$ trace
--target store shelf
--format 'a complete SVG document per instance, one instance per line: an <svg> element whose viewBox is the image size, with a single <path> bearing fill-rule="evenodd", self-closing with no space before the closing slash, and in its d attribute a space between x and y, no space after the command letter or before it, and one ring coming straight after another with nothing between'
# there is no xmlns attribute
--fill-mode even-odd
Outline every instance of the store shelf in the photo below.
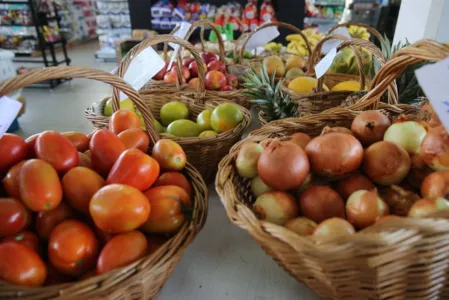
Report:
<svg viewBox="0 0 449 300"><path fill-rule="evenodd" d="M338 21L334 19L322 18L311 17L307 17L305 18L304 19L304 23L311 24L318 24L316 25L323 24L328 24L337 23Z"/></svg>
<svg viewBox="0 0 449 300"><path fill-rule="evenodd" d="M331 3L319 1L318 1L314 3L314 5L319 6L336 6L340 7L345 6L345 3Z"/></svg>
<svg viewBox="0 0 449 300"><path fill-rule="evenodd" d="M32 50L18 49L4 49L13 52L17 56L24 56L33 57L37 57L41 56L41 52L36 50Z"/></svg>

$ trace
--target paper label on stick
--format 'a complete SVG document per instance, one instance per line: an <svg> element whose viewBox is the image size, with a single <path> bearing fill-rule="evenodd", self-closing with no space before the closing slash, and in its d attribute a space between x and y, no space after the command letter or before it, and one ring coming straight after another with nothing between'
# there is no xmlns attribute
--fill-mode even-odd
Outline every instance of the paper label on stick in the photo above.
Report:
<svg viewBox="0 0 449 300"><path fill-rule="evenodd" d="M4 96L0 98L0 138L4 135L13 122L14 120L17 116L22 106L22 103L18 101L7 96Z"/></svg>
<svg viewBox="0 0 449 300"><path fill-rule="evenodd" d="M330 50L328 54L319 62L315 65L314 70L315 68L316 78L318 79L322 77L327 71L331 66L333 61L335 58L337 54L337 49L335 46L334 48Z"/></svg>
<svg viewBox="0 0 449 300"><path fill-rule="evenodd" d="M432 105L435 111L439 117L446 130L449 132L449 57L439 62L421 67L415 71L416 77L420 86Z"/></svg>
<svg viewBox="0 0 449 300"><path fill-rule="evenodd" d="M188 32L191 26L191 24L187 22L182 22L180 25L180 27L173 35L181 39L185 39L186 35ZM171 67L178 54L180 46L179 44L173 43L170 42L169 45L171 47L174 49L173 55L172 55L168 66L168 70L172 68Z"/></svg>
<svg viewBox="0 0 449 300"><path fill-rule="evenodd" d="M327 54L331 50L334 48L336 48L344 41L336 39L332 39L327 41L322 45L322 53ZM332 34L337 34L342 35L348 38L352 38L351 37L346 27L340 27L333 31Z"/></svg>
<svg viewBox="0 0 449 300"><path fill-rule="evenodd" d="M254 33L249 39L247 44L245 50L250 51L251 51L268 43L280 35L280 34L277 27L271 26L273 27L267 27L261 30Z"/></svg>

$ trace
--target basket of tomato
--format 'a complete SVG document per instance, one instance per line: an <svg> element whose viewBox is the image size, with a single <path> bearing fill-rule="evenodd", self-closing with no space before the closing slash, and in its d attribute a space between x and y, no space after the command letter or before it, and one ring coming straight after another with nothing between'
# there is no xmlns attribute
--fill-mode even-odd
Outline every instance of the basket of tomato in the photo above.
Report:
<svg viewBox="0 0 449 300"><path fill-rule="evenodd" d="M393 105L380 102L394 81L408 66L425 60L440 61L449 56L449 45L425 40L397 52L394 58L385 64L374 79L372 88L361 102L347 109L342 107L332 109L320 114L271 122L234 146L229 154L220 163L216 181L216 189L231 221L245 230L287 271L299 281L303 281L325 299L447 299L449 295L447 288L449 284L445 263L449 256L447 249L447 237L449 233L449 162L449 135L430 105Z"/></svg>
<svg viewBox="0 0 449 300"><path fill-rule="evenodd" d="M100 129L87 136L79 132L64 132L46 131L24 139L16 135L6 134L0 137L0 248L0 299L46 299L62 297L91 299L118 298L146 299L155 297L176 266L186 248L203 226L207 215L207 187L196 169L188 163L183 149L174 141L159 138L153 127L153 117L142 102L137 92L119 78L106 72L83 67L52 67L23 74L0 84L0 96L6 95L17 89L45 80L61 78L85 78L105 82L123 91L142 112L147 131L140 130L140 119L131 111L117 110L110 119L110 130Z"/></svg>

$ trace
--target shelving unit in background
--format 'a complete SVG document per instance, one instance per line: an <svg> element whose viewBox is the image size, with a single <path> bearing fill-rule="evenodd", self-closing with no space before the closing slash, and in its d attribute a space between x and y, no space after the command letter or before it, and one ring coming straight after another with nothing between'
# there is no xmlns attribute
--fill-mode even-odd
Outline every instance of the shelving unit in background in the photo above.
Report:
<svg viewBox="0 0 449 300"><path fill-rule="evenodd" d="M330 28L336 24L341 20L345 7L345 0L305 0L310 4L314 6L319 12L317 16L306 15L304 19L304 23L306 27L318 27L321 32L327 32Z"/></svg>

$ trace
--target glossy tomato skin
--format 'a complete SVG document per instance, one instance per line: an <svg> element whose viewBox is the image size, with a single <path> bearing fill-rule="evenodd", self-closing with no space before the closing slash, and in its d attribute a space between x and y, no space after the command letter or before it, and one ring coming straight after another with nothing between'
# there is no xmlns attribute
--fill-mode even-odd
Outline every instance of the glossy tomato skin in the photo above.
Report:
<svg viewBox="0 0 449 300"><path fill-rule="evenodd" d="M36 158L35 145L37 139L40 134L41 133L39 133L31 136L26 139L25 140L27 147L27 153L26 157L27 159Z"/></svg>
<svg viewBox="0 0 449 300"><path fill-rule="evenodd" d="M174 185L183 188L187 193L190 197L192 194L192 187L189 181L182 173L176 172L167 172L160 175L160 176L157 180L153 186L155 187L159 186Z"/></svg>
<svg viewBox="0 0 449 300"><path fill-rule="evenodd" d="M19 177L19 185L21 198L27 207L36 212L55 209L61 202L62 198L62 187L56 170L46 161L38 159L30 159L23 164Z"/></svg>
<svg viewBox="0 0 449 300"><path fill-rule="evenodd" d="M141 191L144 191L151 187L158 177L160 170L159 165L155 159L137 149L128 149L121 154L112 168L107 179L107 184L119 183L120 184L126 184L136 188Z"/></svg>
<svg viewBox="0 0 449 300"><path fill-rule="evenodd" d="M161 233L172 234L177 232L185 222L186 216L183 214L182 205L189 206L191 205L190 198L186 191L177 186L159 186L161 187L156 187L149 190L144 193L150 203L151 207L150 215L145 223L141 227L142 230L149 233Z"/></svg>
<svg viewBox="0 0 449 300"><path fill-rule="evenodd" d="M104 186L105 181L99 174L92 170L84 167L75 167L65 174L62 180L62 185L64 193L65 198L72 207L85 214L89 214L89 203L92 197L98 190Z"/></svg>
<svg viewBox="0 0 449 300"><path fill-rule="evenodd" d="M48 246L48 252L50 261L57 270L65 274L75 276L79 275L92 267L95 263L98 253L98 243L92 230L85 224L76 220L66 220L56 226L51 234Z"/></svg>
<svg viewBox="0 0 449 300"><path fill-rule="evenodd" d="M98 172L106 177L110 170L122 152L124 152L126 149L121 140L113 133L106 129L102 129L96 131L91 138L89 146L92 164L92 167Z"/></svg>
<svg viewBox="0 0 449 300"><path fill-rule="evenodd" d="M42 211L37 214L36 223L36 231L39 236L44 239L49 239L52 231L60 223L73 217L74 215L72 208L63 202L59 206L54 209L50 211Z"/></svg>
<svg viewBox="0 0 449 300"><path fill-rule="evenodd" d="M55 168L58 173L63 174L72 168L78 165L79 161L78 152L76 148L71 142L68 138L57 132L53 131L45 131L39 135L36 141L35 148L37 158L44 160L51 164Z"/></svg>
<svg viewBox="0 0 449 300"><path fill-rule="evenodd" d="M131 231L137 228L147 220L150 213L150 205L148 199L140 191L133 187L122 184L112 184L104 187L97 192L91 199L89 209L91 215L97 227L106 233L116 234Z"/></svg>
<svg viewBox="0 0 449 300"><path fill-rule="evenodd" d="M5 189L9 196L14 198L16 199L20 199L20 193L19 182L18 180L20 171L22 166L25 162L26 161L21 161L10 168L3 180L3 184Z"/></svg>
<svg viewBox="0 0 449 300"><path fill-rule="evenodd" d="M77 151L82 152L86 152L89 148L89 141L88 137L84 134L80 132L72 131L68 131L70 132L65 132L61 134L66 137L77 149Z"/></svg>
<svg viewBox="0 0 449 300"><path fill-rule="evenodd" d="M152 156L159 164L162 170L167 171L178 171L182 170L185 166L186 162L186 155L181 146L175 142L171 140L167 139L160 139L154 146L152 152Z"/></svg>
<svg viewBox="0 0 449 300"><path fill-rule="evenodd" d="M13 241L28 247L33 250L37 253L39 254L40 252L39 240L36 234L30 231L23 231L10 236L8 236L3 239L2 242L11 241Z"/></svg>
<svg viewBox="0 0 449 300"><path fill-rule="evenodd" d="M117 110L111 117L109 121L109 130L116 134L118 134L126 130L126 129L135 128L139 128L141 127L140 120L137 115L137 114L132 111L128 110Z"/></svg>
<svg viewBox="0 0 449 300"><path fill-rule="evenodd" d="M18 200L11 198L0 198L0 237L8 236L13 235L23 230L30 223L31 217L30 213L23 203Z"/></svg>
<svg viewBox="0 0 449 300"><path fill-rule="evenodd" d="M0 137L0 173L5 172L11 167L25 158L27 154L28 149L24 139L16 135L7 133Z"/></svg>
<svg viewBox="0 0 449 300"><path fill-rule="evenodd" d="M26 286L35 287L42 286L45 281L47 274L47 270L43 261L35 251L28 247L13 241L8 241L0 244L0 268L0 279L12 284Z"/></svg>
<svg viewBox="0 0 449 300"><path fill-rule="evenodd" d="M141 129L139 128L131 128L123 131L118 134L119 139L122 141L126 148L127 149L134 149L132 148L138 149L146 153L148 149L150 141L149 138L148 134Z"/></svg>
<svg viewBox="0 0 449 300"><path fill-rule="evenodd" d="M148 252L148 246L146 238L140 231L132 231L131 232L123 233L115 236L105 245L100 254L97 263L97 274L103 274L117 268L125 266L145 256Z"/></svg>

